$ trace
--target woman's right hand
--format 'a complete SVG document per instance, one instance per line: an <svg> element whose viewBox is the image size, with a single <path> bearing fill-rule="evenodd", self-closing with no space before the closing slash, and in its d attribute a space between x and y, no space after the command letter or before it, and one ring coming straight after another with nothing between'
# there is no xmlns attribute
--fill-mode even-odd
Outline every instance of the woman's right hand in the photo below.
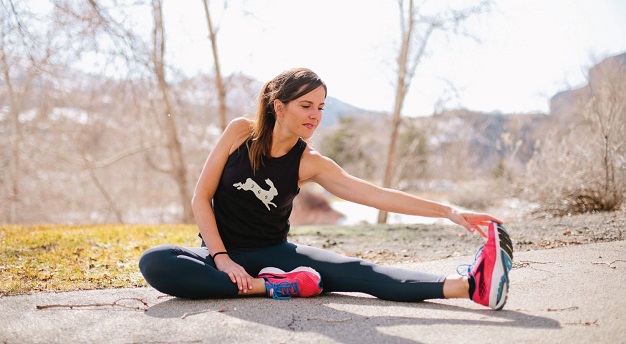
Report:
<svg viewBox="0 0 626 344"><path fill-rule="evenodd" d="M228 255L217 255L214 259L215 264L218 270L227 273L232 282L232 283L236 284L240 292L245 293L252 289L252 283L253 277L248 274L243 267L238 264L231 259Z"/></svg>

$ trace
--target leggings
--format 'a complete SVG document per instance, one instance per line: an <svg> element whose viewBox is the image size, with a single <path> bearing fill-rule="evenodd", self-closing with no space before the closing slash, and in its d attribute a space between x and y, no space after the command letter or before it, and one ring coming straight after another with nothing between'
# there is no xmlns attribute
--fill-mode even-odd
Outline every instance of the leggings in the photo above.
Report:
<svg viewBox="0 0 626 344"><path fill-rule="evenodd" d="M324 292L362 292L386 300L407 302L443 298L443 283L446 276L374 264L357 258L348 257L329 251L312 247L285 242L274 246L250 249L229 249L228 253L231 259L240 265L252 276L257 276L260 270L266 267L274 267L288 271L300 266L311 267L321 274ZM147 282L159 291L176 297L194 299L221 298L232 298L238 295L237 285L232 282L227 274L217 269L205 246L190 248L165 244L148 249L142 256L139 262L139 268Z"/></svg>

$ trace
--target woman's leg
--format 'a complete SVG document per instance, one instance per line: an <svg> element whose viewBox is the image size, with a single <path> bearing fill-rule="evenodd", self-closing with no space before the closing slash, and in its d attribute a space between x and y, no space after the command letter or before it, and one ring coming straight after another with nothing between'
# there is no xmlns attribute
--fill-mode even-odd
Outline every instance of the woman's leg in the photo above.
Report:
<svg viewBox="0 0 626 344"><path fill-rule="evenodd" d="M469 278L466 276L448 276L445 280L443 288L444 298L469 298Z"/></svg>
<svg viewBox="0 0 626 344"><path fill-rule="evenodd" d="M239 294L237 287L224 272L218 271L206 247L188 248L172 245L161 245L149 249L143 254L139 262L139 268L147 282L157 290L170 295L183 298L223 298L234 297ZM258 290L248 291L247 296L260 293L265 294L265 289L262 281L256 285ZM237 254L231 253L231 259L237 260Z"/></svg>
<svg viewBox="0 0 626 344"><path fill-rule="evenodd" d="M442 298L449 296L444 293L444 286L445 276L399 268L378 265L359 259L345 256L322 249L307 246L285 243L271 247L252 251L245 254L248 262L248 271L253 277L261 269L268 266L276 267L286 271L291 270L299 266L307 266L316 270L321 274L324 292L340 291L345 292L363 292L385 300L404 301L419 301L427 299ZM457 297L462 294L462 285L454 281L452 285L446 281L448 287L452 286L455 293L448 297Z"/></svg>
<svg viewBox="0 0 626 344"><path fill-rule="evenodd" d="M257 276L260 270L266 267L276 267L289 272L299 266L312 267L321 274L325 292L337 291L354 292L363 292L386 300L405 301L418 301L435 298L468 297L467 278L446 278L440 275L377 265L366 261L337 254L329 251L307 246L286 243L266 248L250 250L230 250L229 254L233 260L244 267L250 275ZM242 295L226 274L218 270L205 247L188 248L172 245L161 245L147 250L140 259L139 267L147 282L156 289L167 294L184 298L226 298ZM259 280L259 285L264 285L263 280ZM248 295L257 294L249 291ZM260 294L264 294L263 286Z"/></svg>

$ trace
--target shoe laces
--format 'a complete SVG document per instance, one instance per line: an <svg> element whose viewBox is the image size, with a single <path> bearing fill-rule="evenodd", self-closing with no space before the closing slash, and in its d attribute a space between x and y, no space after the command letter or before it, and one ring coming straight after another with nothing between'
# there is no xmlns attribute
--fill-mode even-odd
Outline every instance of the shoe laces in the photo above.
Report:
<svg viewBox="0 0 626 344"><path fill-rule="evenodd" d="M291 295L300 295L299 287L297 282L288 282L286 281L278 283L274 283L267 281L270 287L273 291L272 298L278 300L287 300L291 298Z"/></svg>
<svg viewBox="0 0 626 344"><path fill-rule="evenodd" d="M461 264L457 266L456 270L458 274L464 276L468 276L470 273L472 268L476 263L480 257L482 253L484 246L483 244L478 250L475 255L475 258L473 263L469 264ZM462 268L466 268L464 272Z"/></svg>

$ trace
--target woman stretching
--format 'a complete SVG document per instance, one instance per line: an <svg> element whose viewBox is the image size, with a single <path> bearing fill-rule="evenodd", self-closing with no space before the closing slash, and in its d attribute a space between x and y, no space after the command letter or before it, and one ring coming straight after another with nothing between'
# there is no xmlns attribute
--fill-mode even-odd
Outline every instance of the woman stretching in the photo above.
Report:
<svg viewBox="0 0 626 344"><path fill-rule="evenodd" d="M202 240L201 247L189 248L172 245L162 245L148 249L140 259L139 267L147 282L161 292L183 298L224 298L248 295L263 295L277 299L314 296L322 292L363 292L385 300L416 302L427 299L450 298L467 298L494 309L501 309L506 302L509 282L508 273L512 265L512 247L510 238L498 219L486 214L459 212L448 206L413 196L393 189L381 188L347 173L331 159L322 155L306 143L321 121L327 90L325 83L312 71L300 68L285 71L264 85L259 96L257 113L255 119L237 118L229 124L208 157L196 186L192 202L194 215ZM488 239L478 251L475 262L468 268L466 276L446 276L379 265L321 249L288 242L289 218L294 200L302 184L316 182L337 197L386 211L428 217L446 218L472 232L477 231ZM487 236L480 226L488 226Z"/></svg>

